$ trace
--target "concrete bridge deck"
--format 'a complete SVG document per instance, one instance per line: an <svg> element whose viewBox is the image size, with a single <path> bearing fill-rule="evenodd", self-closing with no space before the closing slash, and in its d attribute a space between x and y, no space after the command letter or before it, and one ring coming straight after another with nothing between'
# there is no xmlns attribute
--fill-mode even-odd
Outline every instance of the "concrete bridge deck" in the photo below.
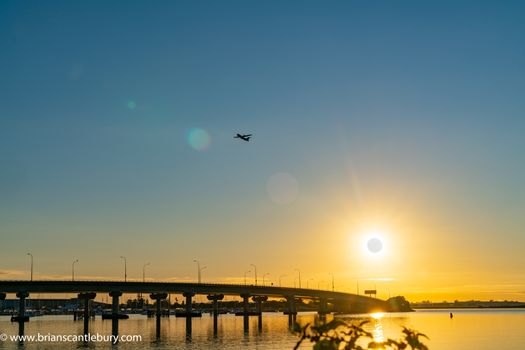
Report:
<svg viewBox="0 0 525 350"><path fill-rule="evenodd" d="M109 293L115 291L126 293L158 293L163 292L175 294L189 293L206 295L211 294L238 295L248 294L254 296L282 297L284 298L292 296L296 298L307 299L323 299L336 302L344 302L364 304L380 304L385 302L382 300L354 294L334 291L298 288L233 284L193 283L169 282L143 282L103 281L61 281L57 280L19 281L2 280L0 284L0 292L9 293L25 292L30 293L73 293L90 292Z"/></svg>
<svg viewBox="0 0 525 350"><path fill-rule="evenodd" d="M347 293L332 291L311 289L250 285L198 283L162 282L87 281L62 281L58 280L18 281L2 280L0 284L0 300L5 299L7 293L15 293L19 301L18 317L14 317L19 324L19 335L24 335L24 323L28 321L25 312L25 300L33 293L78 293L78 299L84 303L84 334L89 334L89 317L90 301L96 298L97 293L108 293L112 300L112 335L118 335L120 313L119 308L120 304L119 299L123 293L149 293L150 297L155 300L156 312L156 332L159 339L161 332L161 301L167 298L168 294L182 294L186 299L185 303L186 327L187 334L191 334L192 300L195 295L207 295L209 300L213 302L214 328L214 334L217 334L218 301L223 299L224 295L234 295L243 298L243 330L248 331L250 311L248 306L250 298L256 303L260 330L262 326L262 311L261 304L266 301L268 297L285 298L287 302L287 309L289 325L293 324L297 313L296 300L301 299L311 299L319 302L319 313L323 318L328 312L328 303L335 305L351 305L350 309L363 308L370 310L374 308L386 309L387 303L379 299Z"/></svg>

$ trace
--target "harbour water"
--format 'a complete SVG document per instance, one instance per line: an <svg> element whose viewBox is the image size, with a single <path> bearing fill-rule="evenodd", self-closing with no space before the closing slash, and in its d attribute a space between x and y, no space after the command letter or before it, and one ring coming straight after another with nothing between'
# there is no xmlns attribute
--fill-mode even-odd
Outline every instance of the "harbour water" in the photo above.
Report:
<svg viewBox="0 0 525 350"><path fill-rule="evenodd" d="M264 313L262 329L258 329L258 317L250 317L250 327L247 333L243 331L243 318L230 315L221 315L219 319L217 335L213 333L213 318L206 315L193 319L191 336L186 333L186 319L170 317L162 319L161 339L157 341L155 335L155 319L138 315L126 320L120 321L120 334L133 335L141 335L143 340L134 342L121 342L112 347L108 342L92 342L85 344L81 342L26 342L22 345L8 340L0 342L0 349L104 349L108 348L129 349L259 349L263 350L276 349L292 349L297 341L297 336L289 332L287 316L275 313ZM365 315L346 315L336 316L357 322L364 319L371 321L366 325L378 341L384 338L400 338L402 326L410 327L428 335L430 339L426 342L432 350L474 349L479 350L516 350L525 349L525 309L455 309L453 310L420 310L410 313L400 313ZM42 316L33 318L26 325L26 335L81 335L83 330L83 321L73 321L72 316ZM111 335L111 321L101 320L98 316L91 326L91 334ZM0 316L0 334L16 335L18 330L16 323L11 323L9 316ZM317 316L313 314L299 314L297 321L303 324L314 321ZM302 348L312 348L308 342ZM455 317L448 317L451 311Z"/></svg>

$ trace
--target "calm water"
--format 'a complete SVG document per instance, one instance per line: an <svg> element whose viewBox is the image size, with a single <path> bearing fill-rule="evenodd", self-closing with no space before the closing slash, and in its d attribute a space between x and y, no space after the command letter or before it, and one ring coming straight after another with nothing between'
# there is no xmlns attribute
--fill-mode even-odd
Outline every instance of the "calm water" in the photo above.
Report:
<svg viewBox="0 0 525 350"><path fill-rule="evenodd" d="M525 349L525 309L520 309L508 310L452 310L455 318L449 319L449 310L422 310L412 313L402 313L386 314L378 319L368 316L340 316L353 320L370 319L369 328L379 340L382 337L400 337L400 326L410 326L428 335L432 339L427 342L431 350L443 350L466 349L486 350ZM250 317L250 329L248 334L244 334L242 317L223 315L219 316L218 336L213 335L213 319L209 316L193 319L192 338L186 339L185 320L180 318L162 319L162 341L155 341L155 320L140 316L133 316L129 319L120 322L120 334L140 334L144 338L138 343L119 343L114 349L224 349L292 349L297 339L295 335L289 333L286 315L268 313L264 314L262 332L257 329L257 317ZM26 334L82 334L83 326L82 321L73 321L71 316L45 316L33 318L26 326ZM19 346L9 341L0 342L0 349L78 349L87 348L91 349L112 348L108 343L91 343L85 347L82 343L29 343ZM91 333L111 334L111 321L103 321L98 318L92 324ZM0 317L0 334L17 334L17 325L10 322L9 317ZM312 314L303 314L298 316L298 322L312 322L316 316ZM303 348L312 348L309 344Z"/></svg>

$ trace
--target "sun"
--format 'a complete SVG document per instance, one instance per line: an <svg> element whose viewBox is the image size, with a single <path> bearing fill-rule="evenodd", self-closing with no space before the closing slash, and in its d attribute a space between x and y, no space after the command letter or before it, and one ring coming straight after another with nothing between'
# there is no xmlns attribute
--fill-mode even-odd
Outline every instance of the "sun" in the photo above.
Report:
<svg viewBox="0 0 525 350"><path fill-rule="evenodd" d="M367 243L367 248L370 253L376 254L380 253L383 249L383 242L378 238L377 239L376 237L368 239Z"/></svg>
<svg viewBox="0 0 525 350"><path fill-rule="evenodd" d="M383 231L374 230L370 230L365 233L363 237L362 244L362 249L365 254L371 257L377 257L382 256L386 253L387 249L387 241L386 236Z"/></svg>

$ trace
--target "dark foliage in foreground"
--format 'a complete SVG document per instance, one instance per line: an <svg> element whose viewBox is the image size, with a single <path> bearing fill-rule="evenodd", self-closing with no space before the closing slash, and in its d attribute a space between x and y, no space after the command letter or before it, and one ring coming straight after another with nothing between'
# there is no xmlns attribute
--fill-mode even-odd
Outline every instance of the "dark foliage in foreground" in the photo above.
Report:
<svg viewBox="0 0 525 350"><path fill-rule="evenodd" d="M294 348L296 350L306 340L312 341L314 350L362 350L369 349L402 350L408 349L417 350L428 350L428 347L421 342L420 338L428 338L427 336L409 328L403 327L403 338L399 340L390 339L380 342L374 341L373 334L365 330L363 326L370 321L363 321L358 324L353 324L339 319L335 319L327 323L318 323L312 326L308 324L303 327L295 323L294 331L301 337Z"/></svg>

